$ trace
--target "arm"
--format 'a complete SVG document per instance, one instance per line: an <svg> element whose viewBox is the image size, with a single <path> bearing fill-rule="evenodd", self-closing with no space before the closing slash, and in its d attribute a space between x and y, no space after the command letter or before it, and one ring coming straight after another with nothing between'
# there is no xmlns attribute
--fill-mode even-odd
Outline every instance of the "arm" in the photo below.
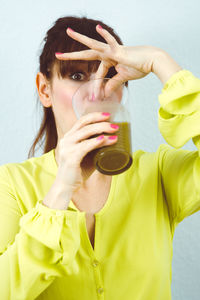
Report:
<svg viewBox="0 0 200 300"><path fill-rule="evenodd" d="M185 218L200 210L200 156L199 158L200 143L200 80L194 76L191 72L184 70L164 51L158 51L155 56L152 66L152 71L160 80L164 84L162 92L159 96L159 101L161 106L158 113L158 122L160 131L163 136L169 145L176 148L180 148L192 138L193 141L197 148L197 151L182 150L173 149L169 146L164 144L159 147L159 168L161 173L161 177L163 189L168 206L170 220L175 226Z"/></svg>
<svg viewBox="0 0 200 300"><path fill-rule="evenodd" d="M34 299L46 289L53 281L57 277L65 276L66 273L74 272L78 272L78 267L74 260L80 244L80 236L79 223L83 214L68 210L52 209L47 207L39 203L26 214L22 217L15 195L9 175L8 170L6 166L1 166L0 169L0 265L0 288L2 300L17 300Z"/></svg>
<svg viewBox="0 0 200 300"><path fill-rule="evenodd" d="M175 148L180 148L187 142L192 139L197 149L196 151L192 151L180 149L174 149L167 145L160 145L160 169L164 192L167 200L171 221L175 223L179 223L186 217L200 210L200 156L199 158L200 142L200 79L196 78L192 73L186 70L182 70L172 75L164 85L162 92L159 96L159 101L161 106L158 113L158 122L160 131L168 144Z"/></svg>
<svg viewBox="0 0 200 300"><path fill-rule="evenodd" d="M173 60L173 59L169 54L162 50L158 51L157 51L153 61L152 67L152 71L160 80L163 84L164 85L172 75L181 70L183 69Z"/></svg>

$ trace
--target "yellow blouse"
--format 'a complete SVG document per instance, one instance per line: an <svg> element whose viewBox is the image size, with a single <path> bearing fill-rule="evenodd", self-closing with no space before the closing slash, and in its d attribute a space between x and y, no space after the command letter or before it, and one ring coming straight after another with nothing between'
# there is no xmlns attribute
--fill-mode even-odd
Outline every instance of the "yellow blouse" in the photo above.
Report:
<svg viewBox="0 0 200 300"><path fill-rule="evenodd" d="M138 150L133 153L133 164L127 171L121 174L112 176L111 188L106 204L96 215L94 250L92 247L86 229L85 213L78 210L71 200L67 210L56 210L45 207L41 203L54 181L57 171L54 149L39 157L34 157L20 163L10 163L0 166L0 288L1 300L27 300L38 299L53 300L57 299L62 300L167 300L171 300L171 268L173 249L172 241L175 228L186 217L200 210L200 160L199 156L200 144L200 80L187 70L182 70L172 75L167 82L159 96L160 108L158 112L159 129L168 144L161 144L155 153ZM174 148L182 147L191 137L198 150L192 151Z"/></svg>

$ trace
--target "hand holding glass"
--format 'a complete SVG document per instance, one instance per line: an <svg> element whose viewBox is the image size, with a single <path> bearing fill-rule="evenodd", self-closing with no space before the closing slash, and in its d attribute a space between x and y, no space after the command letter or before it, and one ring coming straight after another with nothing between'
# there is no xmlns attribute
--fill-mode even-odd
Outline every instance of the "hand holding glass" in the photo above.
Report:
<svg viewBox="0 0 200 300"><path fill-rule="evenodd" d="M93 161L96 169L100 172L106 175L114 175L119 174L127 170L132 165L132 154L131 131L130 117L128 105L128 94L127 87L123 84L117 85L119 86L109 93L109 96L105 96L105 88L108 81L115 80L110 78L105 78L101 79L94 79L82 84L75 93L72 99L72 103L77 119L86 114L92 112L107 112L111 113L109 121L118 125L120 129L114 134L118 136L118 140L115 144L108 146L104 146L100 148L93 150ZM99 135L94 135L89 138L95 137ZM111 135L106 133L101 133L105 135Z"/></svg>

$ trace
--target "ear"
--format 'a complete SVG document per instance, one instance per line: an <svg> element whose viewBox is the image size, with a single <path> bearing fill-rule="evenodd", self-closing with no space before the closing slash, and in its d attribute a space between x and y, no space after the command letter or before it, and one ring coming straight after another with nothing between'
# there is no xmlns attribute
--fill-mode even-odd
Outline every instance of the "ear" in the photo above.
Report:
<svg viewBox="0 0 200 300"><path fill-rule="evenodd" d="M36 85L38 93L40 100L44 107L48 107L52 106L51 100L50 87L49 83L43 73L39 72L38 72L36 76Z"/></svg>

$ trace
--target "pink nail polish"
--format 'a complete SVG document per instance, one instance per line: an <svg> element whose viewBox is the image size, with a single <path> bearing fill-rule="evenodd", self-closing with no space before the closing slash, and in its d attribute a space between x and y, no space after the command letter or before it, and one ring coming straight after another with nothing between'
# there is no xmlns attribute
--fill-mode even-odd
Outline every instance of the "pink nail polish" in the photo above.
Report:
<svg viewBox="0 0 200 300"><path fill-rule="evenodd" d="M59 52L54 53L57 55L62 55L64 53Z"/></svg>
<svg viewBox="0 0 200 300"><path fill-rule="evenodd" d="M101 25L99 24L98 23L98 28L101 29L103 29Z"/></svg>
<svg viewBox="0 0 200 300"><path fill-rule="evenodd" d="M119 126L115 124L111 124L110 126L112 127L110 128L119 129Z"/></svg>
<svg viewBox="0 0 200 300"><path fill-rule="evenodd" d="M104 112L101 114L105 116L110 116L110 113Z"/></svg>
<svg viewBox="0 0 200 300"><path fill-rule="evenodd" d="M117 136L110 136L109 139L112 140L113 140L117 138Z"/></svg>
<svg viewBox="0 0 200 300"><path fill-rule="evenodd" d="M72 28L68 27L67 29L71 31L71 32L75 32L74 31Z"/></svg>

